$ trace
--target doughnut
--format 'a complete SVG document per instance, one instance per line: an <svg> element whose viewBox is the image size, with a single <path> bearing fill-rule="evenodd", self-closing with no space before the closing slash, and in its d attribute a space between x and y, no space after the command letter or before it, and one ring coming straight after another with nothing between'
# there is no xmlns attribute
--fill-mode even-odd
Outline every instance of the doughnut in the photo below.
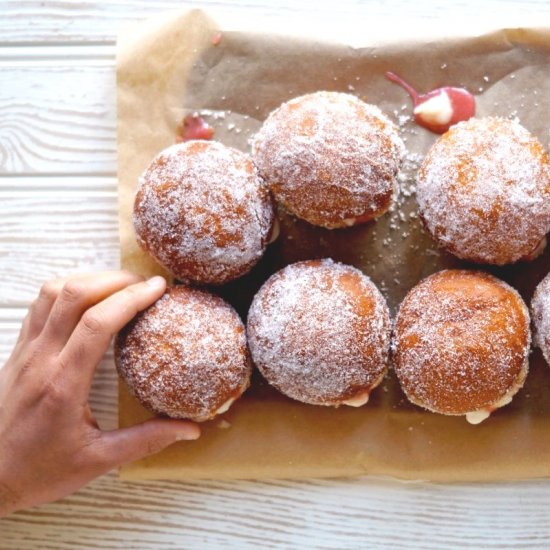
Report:
<svg viewBox="0 0 550 550"><path fill-rule="evenodd" d="M469 120L455 125L435 142L420 167L417 180L417 197L420 215L427 229L438 244L449 252L460 258L474 262L501 265L532 259L544 249L546 235L550 229L550 170L549 159L540 142L516 121L500 118L489 117Z"/></svg>
<svg viewBox="0 0 550 550"><path fill-rule="evenodd" d="M253 139L252 155L262 177L267 181L274 196L290 213L312 224L330 229L350 226L369 221L384 214L391 204L396 188L396 176L401 164L404 148L395 126L377 107L366 103L349 94L333 92L317 92L296 98L284 103L269 115Z"/></svg>
<svg viewBox="0 0 550 550"><path fill-rule="evenodd" d="M274 217L274 210L269 190L258 174L249 156L216 142L194 140L175 145L161 152L152 162L140 178L134 204L133 221L138 243L166 269L181 281L203 284L220 285L241 276L251 269L262 255L269 240Z"/></svg>
<svg viewBox="0 0 550 550"><path fill-rule="evenodd" d="M169 288L157 302L134 318L118 335L115 342L115 363L120 376L130 391L145 408L157 414L201 422L227 411L231 404L248 388L252 368L247 345L244 325L233 308L220 298L208 292L180 285Z"/></svg>
<svg viewBox="0 0 550 550"><path fill-rule="evenodd" d="M411 402L430 411L446 415L464 415L470 423L477 424L489 416L492 411L509 403L523 385L528 371L528 358L531 338L529 312L519 294L510 286L487 273L463 270L445 270L431 275L413 287L402 302L397 316L392 347L394 367L403 391Z"/></svg>
<svg viewBox="0 0 550 550"><path fill-rule="evenodd" d="M531 308L534 332L534 342L536 346L540 348L547 363L550 363L550 272L538 285L535 290L531 304Z"/></svg>
<svg viewBox="0 0 550 550"><path fill-rule="evenodd" d="M271 276L254 297L247 319L247 335L253 361L267 381L282 393L291 398L308 404L331 406L347 405L356 407L366 404L370 391L381 382L387 370L391 330L389 311L384 298L372 281L356 268L326 259L299 262L288 266Z"/></svg>

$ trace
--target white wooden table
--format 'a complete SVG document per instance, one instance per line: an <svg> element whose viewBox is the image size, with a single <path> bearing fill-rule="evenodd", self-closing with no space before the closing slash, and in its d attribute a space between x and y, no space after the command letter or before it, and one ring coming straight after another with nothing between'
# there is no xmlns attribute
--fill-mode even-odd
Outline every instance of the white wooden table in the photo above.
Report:
<svg viewBox="0 0 550 550"><path fill-rule="evenodd" d="M115 168L115 35L120 25L158 11L184 5L177 1L62 1L0 0L0 363L7 358L25 310L43 280L76 272L118 267ZM0 549L73 548L291 548L535 548L550 548L550 480L496 484L458 485L410 484L374 479L237 482L166 482L122 483L111 473L63 501L12 515L0 522ZM304 9L326 16L381 16L436 21L458 17L502 17L512 22L521 14L539 14L540 24L550 24L550 4L545 0L431 2L427 0L343 0L298 2L294 0L208 0L187 2L185 6L224 7L246 14L302 16ZM110 355L101 365L93 390L92 403L102 426L110 429L116 425L116 380Z"/></svg>

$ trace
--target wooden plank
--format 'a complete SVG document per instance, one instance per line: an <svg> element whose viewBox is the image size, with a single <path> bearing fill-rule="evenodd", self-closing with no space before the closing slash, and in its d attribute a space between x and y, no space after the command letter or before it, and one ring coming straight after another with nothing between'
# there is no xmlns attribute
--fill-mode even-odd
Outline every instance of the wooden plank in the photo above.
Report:
<svg viewBox="0 0 550 550"><path fill-rule="evenodd" d="M173 482L121 483L109 474L62 502L19 513L0 521L0 548L34 549L39 548L257 548L305 547L310 548L442 548L549 548L550 524L548 481L477 486L410 484L365 479L288 482ZM114 185L115 155L114 77L112 51L93 48L6 48L0 54L0 172L21 177L0 179L0 271L3 275L0 305L26 305L43 279L73 271L110 268L118 263ZM106 2L3 0L0 22L0 42L14 44L111 43L119 25L170 7L181 7L181 2L126 1ZM543 1L464 1L455 3L358 1L344 0L337 5L339 15L353 11L360 16L390 15L450 18L453 12L478 17L536 11L542 17L550 12L550 5ZM115 426L115 376L109 354L99 369L90 400L102 426ZM297 6L331 14L334 2L261 1L237 4L242 13L297 15ZM0 309L0 359L8 356L25 309ZM191 1L186 6L226 6L233 0ZM74 185L79 193L66 193ZM70 174L83 175L76 180ZM93 174L112 177L95 178Z"/></svg>
<svg viewBox="0 0 550 550"><path fill-rule="evenodd" d="M142 549L207 548L392 548L397 550L421 547L427 550L447 550L459 547L497 549L546 548L549 543L546 487L532 483L498 486L453 486L443 488L426 484L411 485L367 479L287 482L251 481L185 483L169 482L121 483L111 474L98 479L72 496L58 502L15 514L2 520L2 547L23 549L48 548L137 548Z"/></svg>
<svg viewBox="0 0 550 550"><path fill-rule="evenodd" d="M9 48L0 49L0 174L45 175L79 174L89 176L105 175L114 176L116 168L116 126L114 52L112 48L53 48L39 55L39 49L25 49L14 52Z"/></svg>
<svg viewBox="0 0 550 550"><path fill-rule="evenodd" d="M43 281L72 273L119 268L119 250L116 193L112 191L75 191L63 190L43 191L30 189L26 191L3 191L0 185L0 271L2 278L0 289L0 305L7 307L25 306L33 300Z"/></svg>
<svg viewBox="0 0 550 550"><path fill-rule="evenodd" d="M59 502L15 514L1 521L2 538L0 547L24 549L47 548L134 548L147 549L232 547L237 548L358 548L363 547L405 549L422 541L422 548L428 550L456 548L458 544L465 548L546 548L550 543L550 519L548 482L527 482L493 485L453 485L417 484L373 479L281 481L228 481L122 483L112 474L98 479L74 495ZM101 426L108 430L116 427L116 375L110 351L99 368L91 393L91 404ZM25 309L0 310L0 365L4 363L16 338Z"/></svg>
<svg viewBox="0 0 550 550"><path fill-rule="evenodd" d="M175 482L165 481L133 483L122 482L112 473L96 480L87 487L61 501L14 514L1 521L2 537L0 547L12 549L109 548L167 549L176 548L361 548L392 548L398 550L420 546L427 550L449 550L457 547L497 549L546 548L550 545L550 519L548 481L534 481L502 484L442 485L362 478L358 479L284 481L225 481ZM116 427L116 375L110 351L100 365L91 393L91 405L101 426L108 430ZM19 324L25 313L24 309L0 309L0 366L5 361L17 336Z"/></svg>
<svg viewBox="0 0 550 550"><path fill-rule="evenodd" d="M332 18L346 16L371 18L378 16L387 17L390 21L394 18L453 19L479 19L484 17L491 21L498 17L513 23L523 14L534 13L542 16L550 14L550 6L546 0L487 0L481 3L476 0L465 0L453 3L424 0L413 2L398 0L387 2L380 0L341 0L336 4L330 0L305 0L298 2L291 0L260 0L256 1L210 0L188 0L183 4L178 0L119 0L111 2L93 1L88 2L51 0L47 2L35 0L3 0L0 22L0 40L2 44L51 43L113 43L119 29L127 23L140 20L166 10L186 8L223 9L246 16L253 15L266 17L281 16L294 18L303 17L305 26L311 20L311 16Z"/></svg>
<svg viewBox="0 0 550 550"><path fill-rule="evenodd" d="M98 191L109 192L113 194L117 194L117 181L115 177L91 177L67 175L45 176L6 176L0 177L0 192L15 192L20 191L35 192L54 191L58 192L69 191Z"/></svg>

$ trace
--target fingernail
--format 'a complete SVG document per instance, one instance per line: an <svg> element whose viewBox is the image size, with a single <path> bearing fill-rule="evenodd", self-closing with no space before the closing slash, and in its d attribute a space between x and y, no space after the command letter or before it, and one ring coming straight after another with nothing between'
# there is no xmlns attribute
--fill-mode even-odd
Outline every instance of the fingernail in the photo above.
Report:
<svg viewBox="0 0 550 550"><path fill-rule="evenodd" d="M190 432L190 431L183 432L177 435L176 437L176 441L186 441L195 440L199 438L200 436L200 430Z"/></svg>
<svg viewBox="0 0 550 550"><path fill-rule="evenodd" d="M165 287L166 283L165 279L161 276L153 276L146 281L146 284L156 289L160 289Z"/></svg>

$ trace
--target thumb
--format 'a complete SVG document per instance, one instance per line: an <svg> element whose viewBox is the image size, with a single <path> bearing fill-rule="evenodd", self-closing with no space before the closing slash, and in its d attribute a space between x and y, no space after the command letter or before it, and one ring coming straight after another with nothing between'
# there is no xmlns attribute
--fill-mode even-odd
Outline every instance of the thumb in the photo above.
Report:
<svg viewBox="0 0 550 550"><path fill-rule="evenodd" d="M177 420L156 418L128 428L104 432L102 436L106 461L114 467L157 453L177 441L198 439L201 433L199 426L191 422Z"/></svg>

